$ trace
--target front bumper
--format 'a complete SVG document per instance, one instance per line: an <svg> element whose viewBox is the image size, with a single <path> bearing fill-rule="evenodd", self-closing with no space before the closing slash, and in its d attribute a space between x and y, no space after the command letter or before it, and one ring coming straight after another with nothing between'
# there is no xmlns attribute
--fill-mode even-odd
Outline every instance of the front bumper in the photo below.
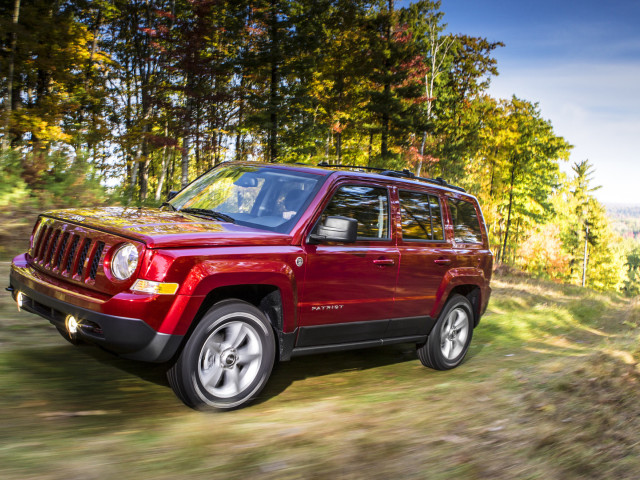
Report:
<svg viewBox="0 0 640 480"><path fill-rule="evenodd" d="M177 351L183 339L182 335L165 334L156 331L141 319L115 316L80 307L39 292L28 286L25 280L16 269L12 267L10 277L10 289L15 300L19 291L22 293L22 309L38 315L48 320L56 327L66 330L65 321L69 315L73 315L79 322L77 337L90 343L98 345L109 351L125 358L150 362L165 362L172 358Z"/></svg>

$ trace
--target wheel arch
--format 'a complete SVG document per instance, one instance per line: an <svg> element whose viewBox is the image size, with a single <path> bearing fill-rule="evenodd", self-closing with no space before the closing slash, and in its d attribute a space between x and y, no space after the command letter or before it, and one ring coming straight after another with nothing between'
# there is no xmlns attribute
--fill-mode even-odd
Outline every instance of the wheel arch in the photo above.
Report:
<svg viewBox="0 0 640 480"><path fill-rule="evenodd" d="M285 331L284 305L281 290L278 285L268 284L253 284L245 284L225 285L213 289L205 296L191 322L177 353L180 352L206 313L215 305L228 300L238 300L246 302L258 308L267 318L273 329L277 343L276 347L280 357L283 357L283 350L288 344Z"/></svg>
<svg viewBox="0 0 640 480"><path fill-rule="evenodd" d="M445 303L454 295L459 294L467 298L471 304L474 317L474 327L478 325L480 318L480 306L481 290L479 286L471 284L467 284L463 285L458 285L451 289Z"/></svg>
<svg viewBox="0 0 640 480"><path fill-rule="evenodd" d="M448 301L453 295L458 294L465 296L470 302L472 306L474 319L474 329L478 324L483 311L483 291L482 287L486 282L483 277L471 272L460 272L460 275L450 271L445 276L438 290L433 311L431 317L437 318Z"/></svg>

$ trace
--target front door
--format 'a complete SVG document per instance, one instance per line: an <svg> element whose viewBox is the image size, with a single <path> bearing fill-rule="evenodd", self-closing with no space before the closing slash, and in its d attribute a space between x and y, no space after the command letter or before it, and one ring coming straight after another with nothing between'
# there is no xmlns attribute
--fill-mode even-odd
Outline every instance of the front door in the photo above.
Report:
<svg viewBox="0 0 640 480"><path fill-rule="evenodd" d="M390 226L390 207L388 189L383 186L359 184L349 184L338 187L318 222L329 216L338 215L358 219L358 240L352 244L329 243L317 245L306 244L307 260L306 274L300 306L300 330L296 346L303 347L379 340L384 337L390 318L394 317L394 297L399 261L399 256Z"/></svg>

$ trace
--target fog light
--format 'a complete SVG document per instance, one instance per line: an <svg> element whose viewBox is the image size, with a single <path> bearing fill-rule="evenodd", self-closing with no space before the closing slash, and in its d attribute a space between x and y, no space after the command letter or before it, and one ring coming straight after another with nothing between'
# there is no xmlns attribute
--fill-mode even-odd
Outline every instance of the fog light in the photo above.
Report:
<svg viewBox="0 0 640 480"><path fill-rule="evenodd" d="M71 315L66 318L66 328L70 335L74 335L77 333L78 329L78 323L75 317Z"/></svg>
<svg viewBox="0 0 640 480"><path fill-rule="evenodd" d="M18 291L16 295L16 299L18 310L19 311L20 311L24 303L24 295L22 292Z"/></svg>

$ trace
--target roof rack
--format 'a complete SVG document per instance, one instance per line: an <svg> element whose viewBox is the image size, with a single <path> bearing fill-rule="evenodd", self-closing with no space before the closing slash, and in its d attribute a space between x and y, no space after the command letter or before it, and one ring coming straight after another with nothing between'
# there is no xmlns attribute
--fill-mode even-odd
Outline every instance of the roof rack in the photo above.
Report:
<svg viewBox="0 0 640 480"><path fill-rule="evenodd" d="M340 168L349 169L357 169L367 171L372 171L380 174L381 175L397 178L404 178L421 181L438 185L462 192L467 192L464 188L450 184L441 177L434 178L420 177L417 176L407 169L403 169L402 171L379 168L373 167L353 165L346 165L340 164L332 165L325 161L318 164L317 166L322 167Z"/></svg>

